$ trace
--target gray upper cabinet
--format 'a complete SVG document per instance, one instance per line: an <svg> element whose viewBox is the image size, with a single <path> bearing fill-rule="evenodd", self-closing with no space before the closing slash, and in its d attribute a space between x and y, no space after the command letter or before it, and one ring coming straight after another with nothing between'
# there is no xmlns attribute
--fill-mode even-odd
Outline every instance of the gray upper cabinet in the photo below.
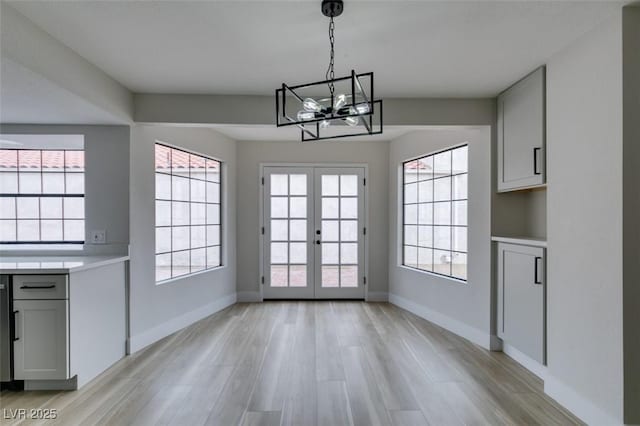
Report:
<svg viewBox="0 0 640 426"><path fill-rule="evenodd" d="M498 243L498 335L503 341L541 364L546 364L545 353L545 307L545 252L544 248L504 243Z"/></svg>
<svg viewBox="0 0 640 426"><path fill-rule="evenodd" d="M498 182L497 187L499 192L528 188L542 185L546 182L545 173L545 68L541 67L524 78L498 96Z"/></svg>

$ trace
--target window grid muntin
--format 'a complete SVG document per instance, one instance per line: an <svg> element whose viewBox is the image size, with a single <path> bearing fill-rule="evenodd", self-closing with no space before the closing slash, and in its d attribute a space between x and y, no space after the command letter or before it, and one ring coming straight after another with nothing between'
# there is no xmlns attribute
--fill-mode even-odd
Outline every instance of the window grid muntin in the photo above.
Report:
<svg viewBox="0 0 640 426"><path fill-rule="evenodd" d="M85 198L85 164L84 149L24 149L2 148L0 151L10 151L15 152L15 168L0 168L0 176L7 174L15 174L16 182L16 193L0 193L0 198L12 198L14 202L14 218L0 218L0 223L9 222L15 222L15 240L1 240L0 244L7 245L71 245L84 244L86 218L83 210L82 218L66 218L64 199L69 198ZM36 218L19 218L18 213L18 198L38 198L38 213ZM42 198L62 198L61 214L59 218L42 218ZM38 221L38 240L19 240L18 221ZM62 240L42 240L42 221L61 221L61 230ZM63 157L61 171L56 171L43 167L44 152L61 152ZM44 192L44 175L62 175L63 192L55 193ZM32 175L39 174L39 192L21 192L21 174ZM65 224L69 221L82 221L82 240L65 239ZM83 193L67 193L67 175L78 174L83 175ZM24 169L21 165L21 152L38 152L39 163L35 170ZM79 152L83 153L81 170L74 170L67 160L69 152Z"/></svg>
<svg viewBox="0 0 640 426"><path fill-rule="evenodd" d="M402 162L402 265L406 267L467 282L468 278L468 232L466 241L467 251L454 250L454 228L468 228L468 144L464 144ZM433 157L432 163L433 168L429 178L420 179L421 172L417 167L415 180L407 182L406 164L414 162L419 163ZM435 176L435 156L450 151L450 173L442 176ZM453 151L466 147L467 153L466 172L458 173L453 173ZM437 227L450 227L449 241L450 249L435 248L435 234L433 230ZM451 260L449 264L449 275L435 271L435 251L451 253ZM435 201L435 180L450 178L449 199ZM435 205L439 203L450 203L449 224L435 224ZM467 210L465 219L466 225L454 225L454 213L453 204L458 201L466 202ZM453 199L454 191L454 177L467 175L466 198ZM453 274L453 253L466 255L467 259L465 266L465 279ZM419 268L419 248L431 250L431 270ZM418 183L430 181L432 185L431 190L432 200L425 202L420 202L420 194ZM419 226L428 226L432 228L430 247L420 245ZM431 224L420 223L419 210L419 205L431 205ZM405 203L407 185L416 184L416 203ZM416 226L416 245L406 243L406 226ZM416 248L416 266L407 265L405 257L407 247ZM416 223L406 223L406 206L416 205Z"/></svg>
<svg viewBox="0 0 640 426"><path fill-rule="evenodd" d="M154 249L156 264L156 282L160 282L187 276L204 271L213 269L223 266L222 245L223 234L222 193L223 178L222 173L222 162L207 156L171 146L156 141L154 149L154 165L155 163L155 154L158 146L168 150L169 155L168 172L160 171L155 167L155 176L160 175L169 176L168 186L170 198L157 198L157 187L155 195L156 209L158 201L169 203L169 225L155 225L157 239L157 229L170 229L169 241L170 251L157 251L157 241ZM173 232L176 228L189 228L188 243L188 248L173 250ZM189 200L180 200L174 199L173 177L185 178L189 183L187 192ZM188 205L188 225L174 225L173 203L182 203ZM174 261L175 255L184 253L188 251L188 272L174 275L175 266ZM158 256L170 255L169 274L166 278L158 279ZM191 201L192 195L191 181L205 182L204 201ZM204 223L192 224L191 204L205 205L205 213ZM180 170L177 172L174 166L173 155L174 150L183 153L187 156L187 172ZM204 227L204 246L192 246L192 227ZM203 172L205 177L204 179L192 176L192 156L203 160L204 164ZM192 252L204 250L204 267L200 269L195 269L192 260ZM208 202L207 184L217 185L218 202ZM213 205L218 209L217 223L209 223L206 206ZM208 226L218 226L218 239L217 244L208 244L209 233ZM208 161L217 164L217 181L208 179L209 170ZM208 256L209 249L218 249L217 257L210 267Z"/></svg>

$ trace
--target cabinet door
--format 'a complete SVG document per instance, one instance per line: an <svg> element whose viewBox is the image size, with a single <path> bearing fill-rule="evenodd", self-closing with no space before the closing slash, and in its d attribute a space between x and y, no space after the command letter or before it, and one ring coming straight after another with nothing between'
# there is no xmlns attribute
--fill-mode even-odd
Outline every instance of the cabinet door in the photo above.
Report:
<svg viewBox="0 0 640 426"><path fill-rule="evenodd" d="M511 244L498 243L498 307L498 334L505 342L542 364L546 363L545 354L546 350L545 345L545 297L546 292L544 275L544 248Z"/></svg>
<svg viewBox="0 0 640 426"><path fill-rule="evenodd" d="M15 324L14 358L14 377L18 380L61 380L68 379L69 368L68 345L68 300L14 300Z"/></svg>
<svg viewBox="0 0 640 426"><path fill-rule="evenodd" d="M545 68L540 68L517 83L498 97L498 191L504 191L540 185L545 182L544 174L545 108Z"/></svg>

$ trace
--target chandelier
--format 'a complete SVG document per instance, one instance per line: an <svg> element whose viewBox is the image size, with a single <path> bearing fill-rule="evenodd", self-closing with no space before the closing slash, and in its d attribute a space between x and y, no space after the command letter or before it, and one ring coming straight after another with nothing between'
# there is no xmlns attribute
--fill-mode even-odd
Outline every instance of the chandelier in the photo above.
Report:
<svg viewBox="0 0 640 426"><path fill-rule="evenodd" d="M323 15L330 18L329 28L330 58L324 81L290 86L284 83L281 88L276 89L276 127L295 126L301 128L301 142L314 141L354 136L381 134L383 130L382 117L382 100L374 100L374 79L373 72L359 74L352 70L349 76L336 78L334 74L334 31L335 27L334 18L343 13L343 0L323 0L321 8Z"/></svg>

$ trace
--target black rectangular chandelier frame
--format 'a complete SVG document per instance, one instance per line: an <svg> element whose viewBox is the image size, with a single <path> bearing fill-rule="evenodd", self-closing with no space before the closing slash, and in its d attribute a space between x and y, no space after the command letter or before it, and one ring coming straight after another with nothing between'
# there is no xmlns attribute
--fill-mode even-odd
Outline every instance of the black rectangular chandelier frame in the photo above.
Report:
<svg viewBox="0 0 640 426"><path fill-rule="evenodd" d="M362 136L383 134L383 111L382 100L374 100L374 79L373 72L358 74L353 69L350 76L331 79L293 86L289 86L283 83L282 88L276 89L276 127L296 126L301 129L301 142L332 139L355 136ZM358 113L338 113L334 111L315 119L303 120L298 120L291 117L286 113L286 101L287 93L293 95L301 104L305 101L295 90L316 86L330 86L337 82L342 82L350 79L351 93L351 103L345 105L340 109L349 111L352 106L368 104L368 112ZM321 136L321 122L326 120L330 122L343 119L347 117L359 117L367 130L364 132L330 136ZM371 86L371 97L367 96L359 78L370 78ZM363 97L363 102L356 102L356 88L360 89L359 94ZM376 112L380 115L379 123L375 125L372 118ZM331 106L334 102L334 95L331 93Z"/></svg>

